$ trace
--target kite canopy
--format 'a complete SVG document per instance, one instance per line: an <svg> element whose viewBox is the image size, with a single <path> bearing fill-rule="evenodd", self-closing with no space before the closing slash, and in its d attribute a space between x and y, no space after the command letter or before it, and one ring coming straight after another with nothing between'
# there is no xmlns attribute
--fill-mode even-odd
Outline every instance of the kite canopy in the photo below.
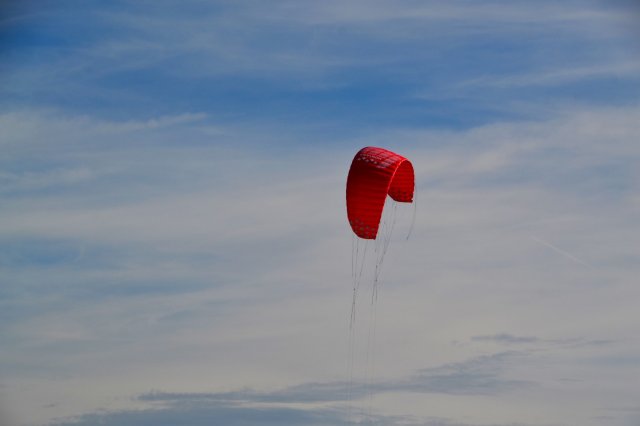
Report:
<svg viewBox="0 0 640 426"><path fill-rule="evenodd" d="M365 239L375 239L377 235L380 221L387 194L397 202L412 202L415 184L413 167L410 161L395 153L382 148L372 147L365 147L360 150L353 159L347 180L346 193L347 215L353 232L359 237Z"/></svg>

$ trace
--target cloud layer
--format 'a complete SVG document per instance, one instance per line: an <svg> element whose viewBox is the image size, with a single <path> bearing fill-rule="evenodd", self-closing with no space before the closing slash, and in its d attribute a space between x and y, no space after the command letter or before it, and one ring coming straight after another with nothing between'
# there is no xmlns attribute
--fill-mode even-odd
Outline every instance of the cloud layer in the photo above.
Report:
<svg viewBox="0 0 640 426"><path fill-rule="evenodd" d="M327 425L351 420L383 425L473 426L637 424L640 347L637 337L639 187L640 86L632 8L623 2L466 2L250 2L134 2L110 4L58 2L54 5L14 4L0 23L3 34L0 93L0 421L18 425L276 424ZM411 158L417 173L416 227L406 241L414 206L398 206L397 228L384 264L378 301L372 305L370 281L364 280L358 297L355 338L349 351L352 239L344 213L344 181L353 154L364 145L384 146Z"/></svg>

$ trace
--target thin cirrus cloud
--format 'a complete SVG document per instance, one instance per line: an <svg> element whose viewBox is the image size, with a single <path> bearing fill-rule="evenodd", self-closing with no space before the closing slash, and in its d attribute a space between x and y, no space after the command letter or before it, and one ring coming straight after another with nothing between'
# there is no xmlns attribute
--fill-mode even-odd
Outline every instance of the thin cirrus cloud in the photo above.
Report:
<svg viewBox="0 0 640 426"><path fill-rule="evenodd" d="M344 132L358 123L462 123L477 124L498 114L508 113L524 94L485 90L480 93L468 86L468 81L494 82L493 86L534 81L538 91L526 92L526 96L597 100L632 97L627 81L635 81L634 73L592 96L599 86L590 79L585 86L583 74L604 64L619 70L630 59L618 53L628 39L625 33L607 31L623 13L593 4L588 10L548 3L533 8L526 3L440 4L418 5L409 3L399 8L383 1L372 4L350 3L295 4L284 1L270 6L221 4L210 9L198 3L177 12L165 4L153 10L115 7L95 12L81 10L75 13L91 13L93 27L70 19L60 36L52 37L51 26L37 25L48 17L62 19L64 5L34 13L32 24L23 36L36 44L11 53L19 58L31 49L38 53L12 62L5 90L23 102L30 102L21 94L28 93L47 103L81 111L87 104L113 115L113 110L139 109L156 110L168 115L180 108L206 109L225 116L225 120L266 120L309 121L329 119ZM563 78L565 83L584 82L566 93L542 91L534 79ZM416 105L406 101L421 93L439 102ZM80 47L67 41L81 36L86 40ZM44 48L37 45L52 38L60 44L48 42ZM597 78L606 80L610 75L599 71ZM548 35L560 32L563 36L550 40ZM496 112L497 104L506 104Z"/></svg>
<svg viewBox="0 0 640 426"><path fill-rule="evenodd" d="M636 47L623 2L539 2L271 2L193 2L178 8L166 2L124 2L15 6L3 22L0 117L0 271L0 408L9 423L27 425L144 424L336 424L353 414L376 424L465 425L632 424L637 417L637 303L638 177L639 87L633 53ZM416 221L410 240L405 240L413 210L398 206L398 237L392 242L381 278L375 344L367 342L370 289L365 284L359 298L352 384L348 386L348 319L351 296L349 227L344 218L344 180L352 155L364 145L385 146L411 158L417 173Z"/></svg>

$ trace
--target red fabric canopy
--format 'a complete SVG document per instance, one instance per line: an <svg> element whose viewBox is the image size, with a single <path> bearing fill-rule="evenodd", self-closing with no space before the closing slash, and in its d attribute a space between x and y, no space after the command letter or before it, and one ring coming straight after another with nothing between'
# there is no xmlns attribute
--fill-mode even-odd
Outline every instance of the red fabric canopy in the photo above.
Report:
<svg viewBox="0 0 640 426"><path fill-rule="evenodd" d="M346 192L347 215L353 232L359 237L365 239L376 239L379 225L387 193L393 199L399 202L412 202L415 184L413 167L410 161L395 153L382 148L372 147L365 147L356 154L352 162L347 179Z"/></svg>

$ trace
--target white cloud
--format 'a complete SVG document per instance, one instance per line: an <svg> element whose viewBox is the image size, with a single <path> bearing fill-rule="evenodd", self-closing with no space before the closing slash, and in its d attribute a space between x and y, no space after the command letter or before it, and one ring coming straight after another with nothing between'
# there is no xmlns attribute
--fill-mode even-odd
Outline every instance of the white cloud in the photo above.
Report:
<svg viewBox="0 0 640 426"><path fill-rule="evenodd" d="M0 119L0 269L0 372L2 405L20 425L46 424L56 418L92 413L80 421L153 420L190 407L211 424L230 411L202 410L202 406L165 406L166 411L127 411L149 408L151 402L134 398L150 392L218 395L248 388L253 395L283 395L283 390L326 389L345 380L350 301L350 233L344 212L344 183L351 156L363 145L385 146L411 158L417 171L417 219L411 239L405 241L413 206L400 207L397 232L384 264L374 344L366 339L373 334L369 281L360 291L356 329L356 381L381 385L370 400L375 422L443 425L547 424L626 425L637 416L637 339L638 213L640 108L598 97L599 108L546 91L540 99L495 99L491 93L532 88L539 91L610 78L633 82L639 64L629 58L629 41L611 29L629 19L599 3L454 2L328 2L225 3L190 3L196 9L176 11L161 3L157 14L143 8L116 13L98 12L101 36L58 49L39 50L37 66L17 54L3 68L5 101ZM494 116L473 127L435 130L429 114L395 123L390 98L408 96L427 86L429 96L406 110L430 109L435 115L464 114L468 104L442 112L428 100L479 102L484 109L520 109L520 121ZM275 117L268 114L279 102L238 106L191 101L223 75L249 93L276 90L279 100L310 96ZM341 417L345 403L324 402L283 413L312 423ZM351 123L338 107L355 100L353 110L375 108L382 122ZM398 85L359 100L362 77ZM324 88L357 88L335 97ZM174 78L178 87L155 87ZM255 405L233 415L255 414ZM518 349L512 356L499 356L506 349ZM366 409L367 397L352 402ZM109 99L117 108L99 109ZM461 392L466 387L494 392ZM321 112L313 108L330 98ZM343 118L349 129L334 125Z"/></svg>
<svg viewBox="0 0 640 426"><path fill-rule="evenodd" d="M496 124L459 132L397 131L362 140L344 141L344 146L322 155L316 148L253 156L250 148L259 129L224 128L224 134L247 144L211 148L231 155L202 162L210 148L183 151L180 161L172 164L170 138L197 140L202 127L216 126L208 117L165 119L162 145L156 145L156 125L110 123L70 117L55 120L49 143L79 147L87 139L100 146L101 155L80 155L82 166L63 149L64 170L102 170L106 159L144 156L144 163L124 162L117 169L125 176L177 176L188 171L204 177L198 186L164 185L163 177L143 188L100 183L106 195L122 190L130 195L83 204L102 177L91 177L89 186L69 192L59 190L75 183L43 168L37 186L49 189L45 194L33 191L26 176L2 212L0 232L4 240L22 243L28 264L4 263L13 293L8 303L26 307L19 320L4 324L4 338L14 342L1 356L14 373L4 378L12 393L7 399L21 419L37 421L84 412L106 404L112 409L132 408L130 401L117 399L151 390L217 392L250 386L262 391L307 382L343 379L349 298L349 232L343 217L343 182L350 157L360 143L380 144L393 139L395 149L411 158L418 172L418 217L411 241L394 241L385 264L378 314L376 369L379 379L393 380L423 369L483 354L491 341L473 341L471 337L497 335L536 336L541 355L521 361L504 379L536 382L539 386L494 400L490 405L467 396L425 397L439 402L438 416L464 422L455 409L461 397L478 422L515 422L537 410L549 413L544 421L598 424L590 418L618 399L630 404L635 384L615 357L633 360L638 351L633 341L637 312L635 226L637 180L625 181L639 153L629 142L637 132L637 111L629 108L569 112L551 121ZM48 265L29 258L34 246L49 241L71 241L70 254ZM29 115L12 119L17 138L27 142L47 118ZM366 356L367 288L361 291L358 354ZM376 397L376 407L391 414L409 409L391 393ZM571 339L616 341L615 345L544 348L551 342ZM587 268L535 241L532 237L556 246L593 267ZM627 185L613 190L589 184L605 178ZM9 153L24 158L29 147L9 141ZM571 393L566 410L555 407L561 388ZM241 173L232 172L239 162L226 163L234 154L247 163ZM102 382L100 393L82 396L77 392ZM223 177L228 184L205 189L201 182L218 182ZM590 379L610 393L588 391ZM605 177L599 168L610 163L617 166ZM576 417L576 408L593 407L585 416ZM409 209L399 223L407 229ZM356 377L364 373L365 365L357 364ZM500 417L490 414L510 406ZM537 369L555 367L543 376ZM416 410L415 415L435 414Z"/></svg>
<svg viewBox="0 0 640 426"><path fill-rule="evenodd" d="M566 68L544 71L539 70L534 73L519 75L515 75L483 77L461 83L459 87L478 86L490 86L502 88L515 87L538 86L558 86L592 79L603 78L637 78L640 71L640 62L621 58L621 59L613 63L603 64L591 64L584 66L577 66L570 68Z"/></svg>

